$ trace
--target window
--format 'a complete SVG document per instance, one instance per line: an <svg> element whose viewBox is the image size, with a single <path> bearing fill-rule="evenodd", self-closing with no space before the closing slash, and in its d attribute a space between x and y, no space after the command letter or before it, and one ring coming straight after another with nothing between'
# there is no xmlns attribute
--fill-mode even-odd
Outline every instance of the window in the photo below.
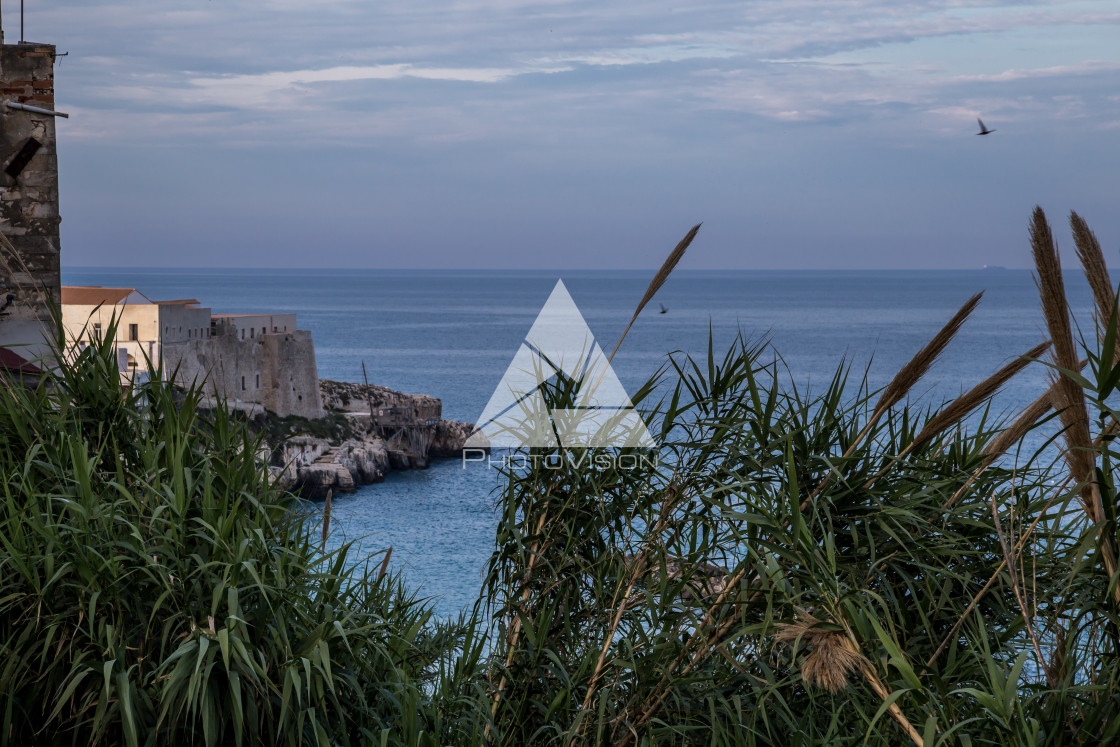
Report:
<svg viewBox="0 0 1120 747"><path fill-rule="evenodd" d="M245 378L243 375L241 378L241 389L244 391L246 389L246 385Z"/></svg>
<svg viewBox="0 0 1120 747"><path fill-rule="evenodd" d="M245 339L245 331L243 328L241 331L241 339Z"/></svg>
<svg viewBox="0 0 1120 747"><path fill-rule="evenodd" d="M138 341L139 337L138 330L138 324L129 324L128 332L130 341Z"/></svg>
<svg viewBox="0 0 1120 747"><path fill-rule="evenodd" d="M256 388L259 389L260 387L260 373L256 374Z"/></svg>
<svg viewBox="0 0 1120 747"><path fill-rule="evenodd" d="M93 334L96 339L100 339L102 335L102 325L99 323L94 323L93 328Z"/></svg>
<svg viewBox="0 0 1120 747"><path fill-rule="evenodd" d="M251 328L250 331L250 338L255 338L255 328Z"/></svg>
<svg viewBox="0 0 1120 747"><path fill-rule="evenodd" d="M262 335L266 333L266 328L264 327L262 327Z"/></svg>

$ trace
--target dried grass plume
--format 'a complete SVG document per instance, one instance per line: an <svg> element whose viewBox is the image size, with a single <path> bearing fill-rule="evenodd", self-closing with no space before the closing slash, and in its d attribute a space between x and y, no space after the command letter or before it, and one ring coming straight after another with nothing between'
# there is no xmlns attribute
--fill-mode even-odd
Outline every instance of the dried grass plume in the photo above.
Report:
<svg viewBox="0 0 1120 747"><path fill-rule="evenodd" d="M800 670L802 678L807 684L821 687L834 694L846 686L848 676L860 672L869 663L844 632L820 628L822 622L807 612L798 610L796 622L777 624L776 644L792 648L805 647L809 650L802 655Z"/></svg>
<svg viewBox="0 0 1120 747"><path fill-rule="evenodd" d="M900 369L884 391L875 407L875 412L880 414L899 402L909 391L927 372L977 306L983 295L982 291L967 301L940 331L906 364Z"/></svg>

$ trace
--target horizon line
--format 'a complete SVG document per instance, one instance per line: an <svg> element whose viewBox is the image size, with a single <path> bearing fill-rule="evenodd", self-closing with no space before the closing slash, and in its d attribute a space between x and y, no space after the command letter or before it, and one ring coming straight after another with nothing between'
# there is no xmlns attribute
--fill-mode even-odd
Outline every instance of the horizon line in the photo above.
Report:
<svg viewBox="0 0 1120 747"><path fill-rule="evenodd" d="M565 268L495 267L453 267L443 268L421 267L283 266L258 267L131 265L72 265L60 268L60 272L72 270L119 271L125 272L146 271L200 271L204 270L269 272L274 271L321 271L325 272L344 271L421 272L637 272L657 271L657 267ZM706 272L940 272L1033 271L1033 266L994 266L979 267L891 267L869 268L835 267L805 268L752 268L734 267L678 268L675 273ZM1120 272L1120 268L1108 267L1109 272ZM1069 268L1063 272L1081 272L1075 268Z"/></svg>

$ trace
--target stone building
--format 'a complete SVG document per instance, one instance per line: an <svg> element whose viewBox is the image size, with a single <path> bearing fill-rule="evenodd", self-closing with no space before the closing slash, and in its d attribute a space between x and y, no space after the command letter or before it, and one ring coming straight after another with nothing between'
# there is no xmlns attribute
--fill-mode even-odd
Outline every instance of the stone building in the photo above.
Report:
<svg viewBox="0 0 1120 747"><path fill-rule="evenodd" d="M62 316L68 340L84 343L95 337L103 340L115 321L114 345L122 361L122 372L148 371L147 360L155 367L161 363L164 346L189 340L209 338L211 331L210 308L199 308L197 300L152 301L134 288L111 288L96 286L65 286L61 288Z"/></svg>
<svg viewBox="0 0 1120 747"><path fill-rule="evenodd" d="M180 383L199 383L207 394L225 399L235 406L256 405L282 416L322 417L324 413L321 401L312 333L297 329L296 314L214 314L193 298L154 302L134 288L76 287L61 288L63 322L69 340L81 345L93 338L107 334L114 319L116 324L113 342L125 378L151 373L146 361L155 366L162 365L165 378L174 375Z"/></svg>
<svg viewBox="0 0 1120 747"><path fill-rule="evenodd" d="M30 359L46 353L43 321L48 319L48 298L57 301L60 288L58 182L56 147L56 115L54 111L54 67L56 52L54 45L25 42L14 44L3 43L3 32L0 28L0 236L0 346L18 349L23 358Z"/></svg>
<svg viewBox="0 0 1120 747"><path fill-rule="evenodd" d="M183 341L163 348L164 368L177 370L177 379L182 382L203 382L205 392L222 397L234 405L258 405L281 416L296 415L312 419L324 416L312 336L309 331L295 329L294 315L287 315L292 319L289 330L260 332L260 327L239 327L215 317L209 339Z"/></svg>

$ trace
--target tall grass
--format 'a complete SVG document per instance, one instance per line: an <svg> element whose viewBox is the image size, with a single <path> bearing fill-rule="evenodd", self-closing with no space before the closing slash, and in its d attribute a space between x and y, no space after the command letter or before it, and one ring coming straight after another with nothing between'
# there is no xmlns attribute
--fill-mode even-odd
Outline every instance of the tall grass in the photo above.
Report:
<svg viewBox="0 0 1120 747"><path fill-rule="evenodd" d="M7 478L0 514L0 733L8 743L98 744L801 745L1103 745L1120 739L1116 448L1120 371L1116 301L1096 239L1078 215L1071 222L1098 302L1092 325L1072 323L1051 229L1040 209L1029 224L1049 342L1041 342L941 408L911 405L907 393L935 364L980 300L971 299L881 392L842 365L820 390L804 390L766 343L746 340L696 358L677 355L634 396L660 446L655 451L621 450L595 460L583 450L538 449L509 465L497 501L498 529L479 601L470 619L440 621L373 557L367 566L321 549L320 518L269 485L253 439L222 411L205 420L193 410L199 394L158 383L121 390L109 348L90 348L34 389L0 388L0 454ZM987 408L996 390L1027 367L1046 366L1054 379L1023 412L996 418ZM559 375L545 385L551 409L574 407L583 383ZM674 251L637 309L647 304L695 236L694 228ZM1043 423L1057 432L1038 454L1024 450Z"/></svg>
<svg viewBox="0 0 1120 747"><path fill-rule="evenodd" d="M319 549L317 517L270 485L259 447L242 425L221 409L205 420L196 413L199 390L181 391L159 381L122 389L110 342L97 342L69 359L57 339L62 365L38 387L0 386L0 461L5 479L0 506L0 740L6 744L158 745L435 744L467 738L474 728L473 685L480 646L475 631L460 623L435 624L430 607L404 590L396 577L378 578L377 567L352 562L349 545L326 555Z"/></svg>
<svg viewBox="0 0 1120 747"><path fill-rule="evenodd" d="M724 355L673 358L659 390L652 382L637 395L660 432L660 464L627 470L550 453L510 471L483 601L495 627L490 670L494 743L619 744L1100 744L1116 738L1120 727L1116 665L1115 489L1112 465L1118 366L1115 295L1098 290L1097 334L1075 339L1051 232L1040 209L1030 225L1050 338L942 408L916 409L905 404L906 393L929 370L980 300L974 296L879 394L841 368L823 391L805 392L765 347L741 340ZM983 408L996 389L1050 349L1054 384L1022 413L997 422ZM1059 417L1064 461L1055 463L1022 451L1023 440L1053 409ZM556 381L549 392L550 406L568 407L579 383ZM1073 216L1081 255L1097 257L1082 221ZM1103 287L1100 258L1086 271ZM643 399L668 389L658 403Z"/></svg>

